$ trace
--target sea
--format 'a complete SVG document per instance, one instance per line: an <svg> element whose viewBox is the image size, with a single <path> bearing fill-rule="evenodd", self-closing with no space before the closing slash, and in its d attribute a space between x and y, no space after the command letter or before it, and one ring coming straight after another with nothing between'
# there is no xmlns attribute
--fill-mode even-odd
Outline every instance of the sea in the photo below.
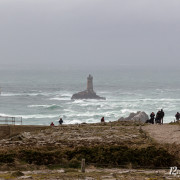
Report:
<svg viewBox="0 0 180 180"><path fill-rule="evenodd" d="M180 72L177 70L171 70L171 71L159 69L139 69L130 67L132 68L123 68L107 70L63 70L59 69L41 70L38 69L34 70L25 69L17 70L0 70L0 85L1 89L0 100L0 116L21 117L23 125L50 125L51 121L56 125L58 125L59 118L62 118L65 124L88 123L93 123L100 122L101 117L104 116L106 122L118 120L121 117L127 117L131 112L144 111L149 115L152 111L156 113L159 109L163 109L165 113L164 122L167 123L175 120L175 116L176 112L180 111ZM90 73L93 77L94 91L100 96L105 97L107 100L93 100L89 99L81 100L71 100L71 96L75 93L85 90L87 85L87 78Z"/></svg>

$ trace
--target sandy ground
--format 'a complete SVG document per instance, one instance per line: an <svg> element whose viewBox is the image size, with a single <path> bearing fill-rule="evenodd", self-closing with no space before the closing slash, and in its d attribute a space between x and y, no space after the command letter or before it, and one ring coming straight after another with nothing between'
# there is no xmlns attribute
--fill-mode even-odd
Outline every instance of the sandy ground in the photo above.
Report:
<svg viewBox="0 0 180 180"><path fill-rule="evenodd" d="M173 144L172 143L180 144L180 125L175 125L166 124L162 125L149 125L141 127L144 128L142 129L149 133L149 135L153 138L158 142L162 144L165 143Z"/></svg>

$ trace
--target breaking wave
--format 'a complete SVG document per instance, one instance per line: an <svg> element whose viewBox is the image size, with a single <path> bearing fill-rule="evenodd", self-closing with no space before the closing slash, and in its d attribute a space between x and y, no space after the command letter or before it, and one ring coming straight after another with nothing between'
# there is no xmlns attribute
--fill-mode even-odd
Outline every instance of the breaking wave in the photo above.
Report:
<svg viewBox="0 0 180 180"><path fill-rule="evenodd" d="M56 109L60 109L61 107L61 106L54 104L50 104L52 105L30 105L27 107L34 108L43 108L51 110Z"/></svg>
<svg viewBox="0 0 180 180"><path fill-rule="evenodd" d="M20 116L24 119L46 119L49 118L47 119L59 118L59 116L54 114L49 114L45 115L41 114L35 114L33 115L18 115Z"/></svg>
<svg viewBox="0 0 180 180"><path fill-rule="evenodd" d="M50 100L63 101L70 100L70 98L68 97L54 97L49 99Z"/></svg>
<svg viewBox="0 0 180 180"><path fill-rule="evenodd" d="M4 93L2 92L0 96L6 97L17 96L21 96L23 94L19 93Z"/></svg>
<svg viewBox="0 0 180 180"><path fill-rule="evenodd" d="M6 93L2 92L1 95L2 96L7 97L20 96L24 97L22 96L49 96L53 93L41 92L29 92L15 93Z"/></svg>

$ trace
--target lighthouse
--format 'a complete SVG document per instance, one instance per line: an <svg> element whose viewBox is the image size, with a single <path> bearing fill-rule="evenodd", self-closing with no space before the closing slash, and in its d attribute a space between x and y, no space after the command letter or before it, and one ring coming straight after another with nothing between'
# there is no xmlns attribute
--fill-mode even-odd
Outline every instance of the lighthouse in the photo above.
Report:
<svg viewBox="0 0 180 180"><path fill-rule="evenodd" d="M106 99L105 97L101 97L97 95L96 94L93 89L93 76L89 74L89 76L87 78L87 89L83 91L76 93L72 95L71 99L100 99L104 100Z"/></svg>
<svg viewBox="0 0 180 180"><path fill-rule="evenodd" d="M94 92L93 89L93 78L89 73L89 76L87 78L87 91L90 92Z"/></svg>

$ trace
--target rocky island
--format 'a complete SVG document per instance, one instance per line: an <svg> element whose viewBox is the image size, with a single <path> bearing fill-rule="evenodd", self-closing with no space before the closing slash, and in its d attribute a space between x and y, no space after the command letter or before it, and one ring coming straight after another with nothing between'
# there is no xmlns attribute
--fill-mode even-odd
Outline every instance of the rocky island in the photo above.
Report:
<svg viewBox="0 0 180 180"><path fill-rule="evenodd" d="M96 94L93 89L93 78L90 74L87 79L87 89L81 92L80 92L73 94L74 95L70 98L73 99L101 99L105 100L106 99L105 97L101 97L97 95Z"/></svg>

